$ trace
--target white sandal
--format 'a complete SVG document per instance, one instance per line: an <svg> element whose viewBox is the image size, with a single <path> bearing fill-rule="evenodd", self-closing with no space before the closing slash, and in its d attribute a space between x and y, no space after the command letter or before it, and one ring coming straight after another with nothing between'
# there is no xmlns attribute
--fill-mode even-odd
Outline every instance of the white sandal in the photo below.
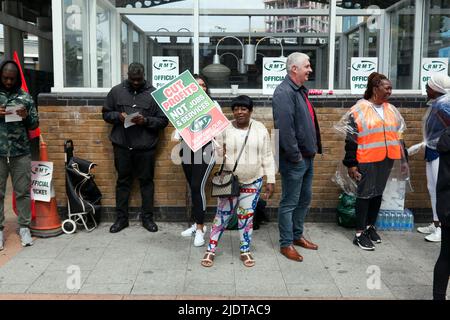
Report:
<svg viewBox="0 0 450 320"><path fill-rule="evenodd" d="M205 267L209 267L213 266L214 262L215 254L214 252L206 251L204 256L202 260L201 261L201 265Z"/></svg>
<svg viewBox="0 0 450 320"><path fill-rule="evenodd" d="M255 261L252 256L250 252L243 252L245 253L241 253L240 256L241 261L243 261L244 266L249 267L253 267L255 265Z"/></svg>

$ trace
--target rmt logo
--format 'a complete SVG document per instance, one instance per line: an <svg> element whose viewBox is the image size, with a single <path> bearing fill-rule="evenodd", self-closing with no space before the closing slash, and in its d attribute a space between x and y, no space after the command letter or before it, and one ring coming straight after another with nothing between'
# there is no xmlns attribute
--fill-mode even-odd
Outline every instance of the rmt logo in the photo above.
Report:
<svg viewBox="0 0 450 320"><path fill-rule="evenodd" d="M176 63L175 61L169 60L163 60L160 62L155 62L153 65L155 69L159 70L170 71L175 69L177 64Z"/></svg>
<svg viewBox="0 0 450 320"><path fill-rule="evenodd" d="M375 70L375 65L373 62L369 61L362 61L353 64L352 67L355 71L359 71L368 72Z"/></svg>
<svg viewBox="0 0 450 320"><path fill-rule="evenodd" d="M424 63L423 68L425 71L438 72L442 71L446 69L446 64L440 61L432 61L431 63L425 64Z"/></svg>
<svg viewBox="0 0 450 320"><path fill-rule="evenodd" d="M51 170L50 167L42 164L38 164L37 166L32 166L31 171L34 174L39 174L42 176L47 176L51 174Z"/></svg>
<svg viewBox="0 0 450 320"><path fill-rule="evenodd" d="M285 62L281 61L273 61L275 62L266 63L264 66L264 67L267 71L271 71L280 72L286 69L286 65Z"/></svg>

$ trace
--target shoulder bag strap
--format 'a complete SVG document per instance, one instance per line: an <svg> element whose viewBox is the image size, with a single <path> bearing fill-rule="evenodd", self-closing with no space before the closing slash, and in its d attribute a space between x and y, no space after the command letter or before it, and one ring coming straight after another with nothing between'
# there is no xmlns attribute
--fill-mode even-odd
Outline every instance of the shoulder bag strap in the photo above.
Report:
<svg viewBox="0 0 450 320"><path fill-rule="evenodd" d="M238 162L241 156L247 142L250 130L253 122L251 122L248 131L245 138L243 146L241 148L240 152L236 161L234 167L232 171L233 173L236 169L238 164ZM221 166L218 174L221 175L224 168L225 162L224 160Z"/></svg>
<svg viewBox="0 0 450 320"><path fill-rule="evenodd" d="M243 152L248 139L248 138L251 128L253 121L251 124L250 122L249 128L246 135L245 139L237 159L236 160L234 167L232 171L233 173L236 170L238 163Z"/></svg>

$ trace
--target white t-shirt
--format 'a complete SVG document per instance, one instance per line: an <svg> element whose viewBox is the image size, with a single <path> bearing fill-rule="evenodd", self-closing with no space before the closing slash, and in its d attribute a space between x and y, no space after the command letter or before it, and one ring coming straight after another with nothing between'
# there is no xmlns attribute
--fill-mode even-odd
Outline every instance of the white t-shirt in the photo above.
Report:
<svg viewBox="0 0 450 320"><path fill-rule="evenodd" d="M374 109L375 109L381 118L382 119L384 120L384 110L383 105L379 105L373 104Z"/></svg>

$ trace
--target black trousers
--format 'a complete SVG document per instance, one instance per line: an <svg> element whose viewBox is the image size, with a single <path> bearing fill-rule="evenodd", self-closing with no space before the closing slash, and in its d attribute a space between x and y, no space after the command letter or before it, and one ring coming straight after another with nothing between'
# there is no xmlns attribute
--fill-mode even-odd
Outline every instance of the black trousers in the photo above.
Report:
<svg viewBox="0 0 450 320"><path fill-rule="evenodd" d="M434 300L445 300L447 287L448 285L450 273L450 226L442 226L441 228L442 232L441 237L441 247L440 254L434 268L433 285L433 296Z"/></svg>
<svg viewBox="0 0 450 320"><path fill-rule="evenodd" d="M356 230L365 230L368 225L375 225L378 215L382 200L382 195L367 199L360 198L356 198L355 210L356 218Z"/></svg>
<svg viewBox="0 0 450 320"><path fill-rule="evenodd" d="M154 193L154 184L155 150L130 150L122 147L114 146L114 162L117 173L116 192L116 207L117 219L124 219L128 220L128 209L129 199L134 178L138 178L139 182L142 202L142 219L153 219Z"/></svg>
<svg viewBox="0 0 450 320"><path fill-rule="evenodd" d="M196 224L203 224L205 216L207 203L206 202L205 186L211 171L214 167L215 161L213 146L212 142L210 142L194 153L183 141L181 147L180 155L182 159L182 167L189 186L190 187L192 204L192 215Z"/></svg>

